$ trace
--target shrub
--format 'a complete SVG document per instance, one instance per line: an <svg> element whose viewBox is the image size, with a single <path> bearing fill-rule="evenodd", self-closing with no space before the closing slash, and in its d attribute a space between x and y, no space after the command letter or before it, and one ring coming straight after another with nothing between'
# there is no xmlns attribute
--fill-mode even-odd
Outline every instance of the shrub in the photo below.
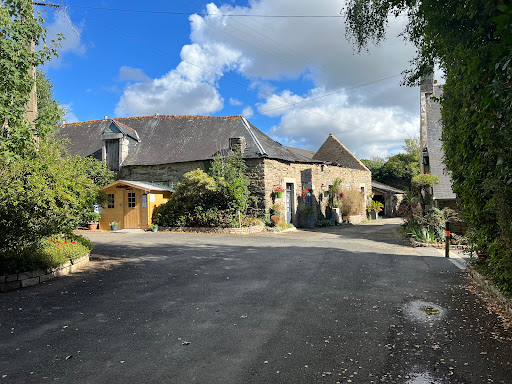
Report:
<svg viewBox="0 0 512 384"><path fill-rule="evenodd" d="M225 158L217 157L208 170L209 174L199 169L186 173L183 178L178 184L175 192L167 203L161 205L154 210L152 220L160 226L201 226L210 227L214 226L229 227L238 226L238 214L245 215L249 203L248 178L245 174L246 167L239 153L233 153Z"/></svg>
<svg viewBox="0 0 512 384"><path fill-rule="evenodd" d="M342 189L344 195L343 200L342 212L344 216L360 215L364 209L364 196L361 191L354 187L346 187Z"/></svg>
<svg viewBox="0 0 512 384"><path fill-rule="evenodd" d="M315 223L315 227L325 227L334 226L334 224L332 220L317 220Z"/></svg>
<svg viewBox="0 0 512 384"><path fill-rule="evenodd" d="M0 275L19 273L38 269L55 268L70 260L73 260L83 256L91 250L93 246L89 240L83 237L72 234L67 236L59 235L55 235L41 240L36 244L29 247L24 247L22 252L16 255L11 254L4 257L0 258Z"/></svg>

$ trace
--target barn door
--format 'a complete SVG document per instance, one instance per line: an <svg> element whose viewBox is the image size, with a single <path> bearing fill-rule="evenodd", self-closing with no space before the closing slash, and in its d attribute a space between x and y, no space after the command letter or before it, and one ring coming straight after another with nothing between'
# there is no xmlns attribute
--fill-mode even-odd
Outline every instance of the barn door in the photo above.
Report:
<svg viewBox="0 0 512 384"><path fill-rule="evenodd" d="M140 193L135 190L126 190L125 193L125 207L124 224L124 228L140 228Z"/></svg>

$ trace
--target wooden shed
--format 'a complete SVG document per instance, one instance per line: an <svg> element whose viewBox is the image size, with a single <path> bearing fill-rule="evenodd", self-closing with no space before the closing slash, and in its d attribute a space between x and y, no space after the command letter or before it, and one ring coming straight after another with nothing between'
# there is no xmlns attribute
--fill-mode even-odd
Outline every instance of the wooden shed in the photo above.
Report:
<svg viewBox="0 0 512 384"><path fill-rule="evenodd" d="M172 191L172 189L163 185L147 182L124 180L118 180L104 187L102 191L107 194L108 199L103 207L100 222L100 230L106 230L110 229L110 224L114 221L118 222L118 229L133 228L145 229L151 222L151 218L155 207L169 201Z"/></svg>

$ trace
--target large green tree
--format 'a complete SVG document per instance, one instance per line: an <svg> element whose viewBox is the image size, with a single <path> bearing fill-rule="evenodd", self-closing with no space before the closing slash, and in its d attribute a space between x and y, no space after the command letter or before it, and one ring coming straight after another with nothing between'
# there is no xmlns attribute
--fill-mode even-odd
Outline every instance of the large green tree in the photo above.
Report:
<svg viewBox="0 0 512 384"><path fill-rule="evenodd" d="M451 172L454 190L457 194L466 220L472 227L471 241L475 250L486 257L484 265L502 288L512 291L512 193L512 6L508 0L448 0L441 2L437 0L350 0L347 5L347 36L354 41L358 49L367 49L371 43L378 43L384 39L389 18L401 14L407 16L407 23L402 35L416 46L416 55L412 62L412 67L406 71L405 83L411 85L418 84L422 77L430 73L437 63L444 71L446 78L443 95L440 100L442 106L443 144L446 165Z"/></svg>
<svg viewBox="0 0 512 384"><path fill-rule="evenodd" d="M38 244L40 239L53 234L69 232L82 221L87 211L92 210L92 204L98 201L100 188L112 178L111 172L101 163L93 159L85 159L78 156L64 157L64 146L52 139L52 133L61 117L61 110L53 95L51 82L42 73L38 73L38 82L41 87L37 100L40 112L34 126L25 120L25 112L35 80L31 74L34 68L50 58L53 50L45 45L45 35L42 18L33 16L31 2L16 0L3 0L0 4L0 113L0 257L3 265L6 258L17 258ZM30 49L32 42L38 43L38 51Z"/></svg>
<svg viewBox="0 0 512 384"><path fill-rule="evenodd" d="M365 159L361 160L371 171L373 180L401 189L411 189L411 179L419 173L420 150L419 147L419 137L405 139L403 147L404 151L394 155L386 159L375 157L370 160Z"/></svg>

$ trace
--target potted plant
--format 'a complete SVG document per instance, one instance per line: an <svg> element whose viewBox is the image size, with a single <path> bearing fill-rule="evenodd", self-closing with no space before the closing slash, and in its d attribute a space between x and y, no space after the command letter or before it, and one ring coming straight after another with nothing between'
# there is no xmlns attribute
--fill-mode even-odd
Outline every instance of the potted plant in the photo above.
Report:
<svg viewBox="0 0 512 384"><path fill-rule="evenodd" d="M274 192L277 198L281 198L282 196L282 192L283 194L284 190L281 186L274 186L273 192Z"/></svg>
<svg viewBox="0 0 512 384"><path fill-rule="evenodd" d="M148 226L148 231L157 232L158 230L158 224L156 224L153 222L149 225Z"/></svg>
<svg viewBox="0 0 512 384"><path fill-rule="evenodd" d="M381 202L372 200L371 203L371 216L372 220L374 220L378 219L378 213L381 212L384 206L385 205Z"/></svg>
<svg viewBox="0 0 512 384"><path fill-rule="evenodd" d="M102 214L91 212L87 212L86 217L88 229L92 231L96 230L98 227L99 222L101 215Z"/></svg>
<svg viewBox="0 0 512 384"><path fill-rule="evenodd" d="M117 231L118 229L118 222L116 221L111 222L110 224L112 231Z"/></svg>

